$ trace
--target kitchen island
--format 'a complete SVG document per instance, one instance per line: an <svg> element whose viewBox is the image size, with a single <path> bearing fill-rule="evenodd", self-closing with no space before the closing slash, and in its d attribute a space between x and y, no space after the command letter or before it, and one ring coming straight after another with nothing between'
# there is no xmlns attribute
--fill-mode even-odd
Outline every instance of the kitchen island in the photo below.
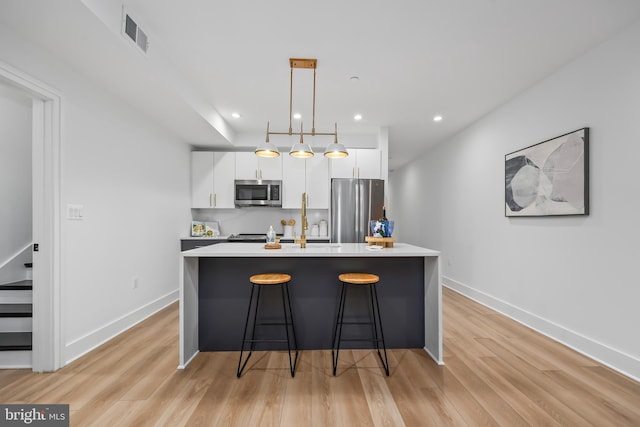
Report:
<svg viewBox="0 0 640 427"><path fill-rule="evenodd" d="M184 368L200 351L239 351L250 291L249 277L254 274L276 272L291 274L292 280L290 289L298 343L301 350L330 348L340 290L338 274L345 272L367 272L379 275L378 293L387 348L424 348L438 364L442 364L442 322L440 252L407 244L397 243L391 248L373 250L365 244L347 243L307 243L306 249L294 244L283 244L281 249L265 249L263 243L220 243L213 245L181 252L180 319L180 368ZM353 317L367 315L366 298L353 299ZM261 315L271 316L270 307L280 310L279 294L265 297L274 300Z"/></svg>

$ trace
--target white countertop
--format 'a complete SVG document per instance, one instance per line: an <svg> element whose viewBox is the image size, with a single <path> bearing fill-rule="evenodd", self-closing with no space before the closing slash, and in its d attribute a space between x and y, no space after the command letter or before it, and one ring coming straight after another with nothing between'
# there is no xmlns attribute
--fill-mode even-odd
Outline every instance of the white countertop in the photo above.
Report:
<svg viewBox="0 0 640 427"><path fill-rule="evenodd" d="M182 252L182 256L187 257L394 257L439 256L441 252L403 243L395 243L394 247L375 250L367 249L368 245L364 243L307 243L306 248L300 248L300 244L288 243L283 243L281 249L264 249L265 243L241 243L231 242L202 247Z"/></svg>

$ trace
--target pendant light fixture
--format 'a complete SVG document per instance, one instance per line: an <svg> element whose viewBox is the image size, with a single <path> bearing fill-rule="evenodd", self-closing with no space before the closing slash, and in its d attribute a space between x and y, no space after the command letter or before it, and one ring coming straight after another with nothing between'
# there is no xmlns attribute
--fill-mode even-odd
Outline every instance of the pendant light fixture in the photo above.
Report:
<svg viewBox="0 0 640 427"><path fill-rule="evenodd" d="M316 73L317 59L294 58L290 58L290 95L289 128L288 132L275 132L269 130L269 121L267 127L265 143L258 146L255 151L256 155L264 157L276 157L280 155L277 147L269 142L269 135L294 135L292 127L293 69L313 69L313 86L312 125L311 132L304 132L301 124L299 135L299 142L293 145L289 153L292 157L307 158L315 156L309 144L304 142L304 136L327 135L334 136L334 142L327 149L324 153L326 157L331 157L335 158L348 156L348 152L342 144L338 143L337 128L337 122L335 125L335 131L331 133L327 132L315 132L315 103L316 81Z"/></svg>
<svg viewBox="0 0 640 427"><path fill-rule="evenodd" d="M314 156L313 150L309 144L304 142L303 138L304 132L303 133L302 122L301 124L300 137L299 142L293 145L289 153L291 156L299 158L308 158Z"/></svg>
<svg viewBox="0 0 640 427"><path fill-rule="evenodd" d="M255 154L261 157L279 157L280 153L278 149L275 145L270 143L269 138L269 123L267 123L267 130L266 139L264 143L258 146L255 150Z"/></svg>
<svg viewBox="0 0 640 427"><path fill-rule="evenodd" d="M339 143L337 137L337 122L335 125L335 133L334 142L328 145L324 153L324 156L330 158L343 158L348 156L348 153L346 149L343 144Z"/></svg>

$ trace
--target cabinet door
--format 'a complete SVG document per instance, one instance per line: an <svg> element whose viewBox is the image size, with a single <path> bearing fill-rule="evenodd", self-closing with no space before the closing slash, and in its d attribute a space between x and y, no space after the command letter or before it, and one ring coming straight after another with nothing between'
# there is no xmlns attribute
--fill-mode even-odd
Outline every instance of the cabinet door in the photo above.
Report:
<svg viewBox="0 0 640 427"><path fill-rule="evenodd" d="M301 196L305 189L305 160L292 157L288 155L281 155L282 161L282 175L283 197L283 204L282 208L287 209L301 209Z"/></svg>
<svg viewBox="0 0 640 427"><path fill-rule="evenodd" d="M213 201L213 195L214 191L213 186L214 179L213 174L213 152L191 152L191 204L192 208L207 208L212 207Z"/></svg>
<svg viewBox="0 0 640 427"><path fill-rule="evenodd" d="M252 152L235 152L235 179L242 180L253 180L260 179L258 174L259 166L258 161L259 157Z"/></svg>
<svg viewBox="0 0 640 427"><path fill-rule="evenodd" d="M235 177L239 180L282 180L282 156L274 158L266 158L260 157L251 152L236 152L236 166Z"/></svg>
<svg viewBox="0 0 640 427"><path fill-rule="evenodd" d="M235 190L234 182L235 176L235 153L231 152L213 152L213 192L214 194L213 207L220 208L234 208Z"/></svg>
<svg viewBox="0 0 640 427"><path fill-rule="evenodd" d="M379 179L381 176L380 170L381 164L380 150L376 149L358 149L356 153L357 159L357 166L358 178L369 179Z"/></svg>
<svg viewBox="0 0 640 427"><path fill-rule="evenodd" d="M305 174L306 190L308 197L308 208L315 209L328 209L329 205L329 160L323 156L317 155L306 160L306 172Z"/></svg>
<svg viewBox="0 0 640 427"><path fill-rule="evenodd" d="M267 180L282 180L282 165L284 154L278 157L272 158L259 157L254 154L253 155L258 158L258 166L260 179Z"/></svg>
<svg viewBox="0 0 640 427"><path fill-rule="evenodd" d="M349 149L349 156L344 158L330 159L330 174L331 178L354 178L358 176L355 174L356 160L357 155L354 152L357 150Z"/></svg>

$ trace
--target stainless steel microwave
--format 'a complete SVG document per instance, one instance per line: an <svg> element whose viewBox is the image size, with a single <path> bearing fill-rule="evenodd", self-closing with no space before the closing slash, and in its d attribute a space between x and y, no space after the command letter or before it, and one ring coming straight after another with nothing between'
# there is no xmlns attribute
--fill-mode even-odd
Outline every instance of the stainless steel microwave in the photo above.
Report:
<svg viewBox="0 0 640 427"><path fill-rule="evenodd" d="M235 205L239 207L252 206L263 206L282 207L282 181L278 180L235 180Z"/></svg>

